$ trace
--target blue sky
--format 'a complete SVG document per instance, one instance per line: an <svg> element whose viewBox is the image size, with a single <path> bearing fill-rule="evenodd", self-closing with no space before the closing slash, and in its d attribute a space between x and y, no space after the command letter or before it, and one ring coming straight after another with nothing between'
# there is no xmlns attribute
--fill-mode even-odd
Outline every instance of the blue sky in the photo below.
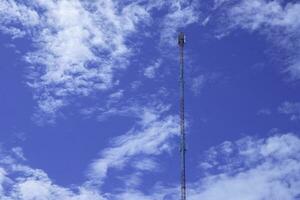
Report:
<svg viewBox="0 0 300 200"><path fill-rule="evenodd" d="M179 88L178 77L179 73L177 35L182 30L186 35L185 57L186 77L187 162L188 199L217 200L221 199L242 200L296 200L300 198L300 140L299 136L300 106L299 86L300 72L300 5L299 1L272 0L218 0L210 1L154 0L150 1L140 0L57 0L0 0L0 154L0 197L4 200L50 200L54 199L71 200L174 200L179 198L179 131L178 120Z"/></svg>

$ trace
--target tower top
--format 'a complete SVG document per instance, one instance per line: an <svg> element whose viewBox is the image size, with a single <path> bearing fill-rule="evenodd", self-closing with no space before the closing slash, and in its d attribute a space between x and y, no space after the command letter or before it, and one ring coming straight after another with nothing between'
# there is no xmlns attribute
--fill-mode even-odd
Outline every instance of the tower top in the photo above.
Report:
<svg viewBox="0 0 300 200"><path fill-rule="evenodd" d="M181 47L183 47L185 43L185 36L183 32L181 32L178 36L178 45Z"/></svg>

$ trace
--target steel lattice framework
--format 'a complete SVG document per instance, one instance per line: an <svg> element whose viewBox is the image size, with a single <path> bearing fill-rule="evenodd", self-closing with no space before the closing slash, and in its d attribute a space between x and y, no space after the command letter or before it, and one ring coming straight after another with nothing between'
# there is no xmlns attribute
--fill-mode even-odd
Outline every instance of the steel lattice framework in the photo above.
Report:
<svg viewBox="0 0 300 200"><path fill-rule="evenodd" d="M185 93L184 66L184 53L185 37L184 33L181 32L178 37L178 41L180 57L180 79L179 77L180 85L180 114L180 152L181 172L181 200L186 200L186 148L185 127Z"/></svg>

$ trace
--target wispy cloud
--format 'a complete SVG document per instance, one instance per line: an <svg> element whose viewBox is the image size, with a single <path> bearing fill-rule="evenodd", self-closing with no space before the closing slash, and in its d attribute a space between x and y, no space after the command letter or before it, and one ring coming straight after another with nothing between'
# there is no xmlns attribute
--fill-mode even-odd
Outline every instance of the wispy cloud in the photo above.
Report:
<svg viewBox="0 0 300 200"><path fill-rule="evenodd" d="M245 199L258 200L266 199L283 200L296 200L300 194L299 190L300 178L300 139L296 136L292 134L284 134L282 135L276 135L263 139L257 139L250 137L243 138L234 142L225 142L220 145L211 148L205 153L206 159L202 160L201 164L206 163L209 168L199 169L198 181L188 183L188 197L192 200L216 200L224 198L235 200ZM168 199L173 200L178 199L179 193L178 186L176 183L172 186L167 187L159 184L152 188L150 193L146 194L135 188L135 184L139 184L140 179L140 175L136 173L126 179L133 183L128 185L126 190L120 190L113 193L109 193L84 185L70 188L59 186L53 183L46 173L41 170L32 168L24 164L16 157L2 153L2 158L0 161L0 197L5 200L58 199L83 200L95 199L96 200L110 200L114 199L119 200L127 199L152 200ZM130 156L134 155L135 149L131 149L132 154ZM129 155L125 152L125 157Z"/></svg>
<svg viewBox="0 0 300 200"><path fill-rule="evenodd" d="M83 186L76 188L76 190L59 186L53 183L46 173L43 171L38 169L34 169L24 164L22 160L12 154L9 154L1 152L2 156L0 162L0 198L4 200L30 200L34 199L45 200L55 199L74 200L86 200L91 199L98 200L102 200L106 199L97 191L93 191L91 188L87 188ZM23 154L21 149L17 147L18 151L18 154Z"/></svg>
<svg viewBox="0 0 300 200"><path fill-rule="evenodd" d="M1 2L0 0L0 31L4 32L4 33L12 35L13 39L18 38L25 36L28 32L27 27L33 27L39 24L39 14L33 9L24 5L18 4L17 2L10 0L11 1L6 0L2 0Z"/></svg>
<svg viewBox="0 0 300 200"><path fill-rule="evenodd" d="M172 147L170 142L172 138L177 135L178 132L177 117L175 116L165 114L167 107L159 105L152 108L145 107L138 109L136 114L139 119L138 126L132 129L126 134L116 138L112 142L111 147L103 150L99 159L96 159L90 167L89 175L93 183L102 183L107 174L107 172L110 168L123 169L130 160L134 161L134 157L141 156L148 159L136 162L135 169L143 171L149 169L153 169L156 165L151 158L151 156L156 156L169 151Z"/></svg>
<svg viewBox="0 0 300 200"><path fill-rule="evenodd" d="M144 76L150 79L154 78L156 74L157 69L158 70L162 63L162 61L163 60L159 59L157 60L151 65L146 68L145 68L144 72Z"/></svg>
<svg viewBox="0 0 300 200"><path fill-rule="evenodd" d="M191 83L191 87L190 87L192 91L194 94L195 95L199 95L204 87L204 83L205 84L207 80L205 76L206 75L200 75L197 77L193 78Z"/></svg>
<svg viewBox="0 0 300 200"><path fill-rule="evenodd" d="M289 52L286 61L286 67L284 71L289 73L293 79L299 79L300 75L300 56L299 52L300 46L300 24L299 20L300 14L300 4L296 2L285 3L279 0L272 1L260 0L243 0L241 1L233 1L228 5L226 5L225 14L222 14L222 22L224 27L223 32L219 35L227 35L228 32L237 28L241 28L253 32L257 32L266 36L274 45L286 50ZM217 6L221 6L225 1L216 1Z"/></svg>
<svg viewBox="0 0 300 200"><path fill-rule="evenodd" d="M55 116L64 107L68 105L73 97L86 97L99 91L107 91L119 84L115 73L126 68L129 64L136 47L129 39L134 34L139 32L141 25L151 25L153 11L159 9L165 9L167 12L160 16L157 25L160 29L161 42L165 44L170 43L176 44L176 33L178 29L197 22L199 13L196 11L197 3L189 3L181 0L171 1L130 1L124 2L116 0L104 0L88 1L78 0L70 1L64 0L60 1L48 0L50 1L38 0L21 2L14 0L1 0L0 5L0 31L10 35L14 38L19 37L25 37L32 42L33 48L25 55L25 59L30 66L27 74L28 84L34 91L34 98L37 104L36 120L46 118L53 123ZM161 61L158 62L145 70L145 76L153 77Z"/></svg>
<svg viewBox="0 0 300 200"><path fill-rule="evenodd" d="M39 110L46 113L54 114L59 109L69 103L66 97L73 96L86 96L95 91L100 90L107 90L114 86L117 82L114 78L114 71L118 69L123 69L127 67L128 63L127 58L132 54L132 48L126 43L127 37L138 29L137 26L141 21L146 22L149 18L149 14L145 7L135 3L124 5L111 0L107 1L95 1L91 2L75 0L76 1L43 1L37 0L30 3L22 3L14 1L1 1L1 14L6 18L2 18L1 25L12 31L16 29L24 35L30 32L30 37L36 49L27 54L26 59L32 66L28 76L29 80L28 85L35 90L35 99L37 100ZM16 23L21 26L9 26Z"/></svg>
<svg viewBox="0 0 300 200"><path fill-rule="evenodd" d="M298 102L285 102L281 104L278 108L278 112L282 114L288 115L291 118L289 119L293 121L297 120L300 120L300 103Z"/></svg>
<svg viewBox="0 0 300 200"><path fill-rule="evenodd" d="M213 166L210 174L205 177L200 185L191 190L190 194L193 199L199 199L212 200L225 198L228 199L250 199L254 200L271 199L281 199L294 200L298 198L300 194L298 188L300 181L299 170L300 172L300 159L299 154L300 148L300 142L299 138L291 134L278 135L265 139L256 139L249 137L233 142L227 142L217 147L212 148L208 153L208 162Z"/></svg>
<svg viewBox="0 0 300 200"><path fill-rule="evenodd" d="M263 109L258 110L257 115L262 115L267 116L272 114L272 111L270 109L266 108L261 108Z"/></svg>
<svg viewBox="0 0 300 200"><path fill-rule="evenodd" d="M114 80L114 70L127 67L127 59L131 52L131 48L125 44L127 36L136 30L136 24L140 21L147 20L148 14L145 9L137 5L131 4L121 8L121 13L118 12L118 5L112 1L102 1L91 3L83 3L79 1L67 1L51 2L39 5L46 11L43 14L43 20L40 25L40 33L36 42L38 45L38 50L27 55L27 60L35 66L43 65L45 67L41 70L34 66L29 77L33 80L28 84L37 91L35 96L42 111L49 112L54 111L69 102L64 98L72 95L87 96L93 91L110 89L116 83Z"/></svg>
<svg viewBox="0 0 300 200"><path fill-rule="evenodd" d="M220 73L215 73L215 72L213 73L201 73L201 74L190 78L190 80L188 84L191 87L188 87L193 93L195 96L200 95L205 87L210 86L219 82L225 82L223 81L227 78L226 77L222 77ZM191 76L193 76L192 74Z"/></svg>
<svg viewBox="0 0 300 200"><path fill-rule="evenodd" d="M198 5L196 1L192 1L190 2L179 0L175 0L177 1L171 1L170 11L165 17L163 20L161 35L161 42L165 44L168 44L172 46L176 45L176 33L177 35L179 29L198 22L199 18L199 10L197 10Z"/></svg>

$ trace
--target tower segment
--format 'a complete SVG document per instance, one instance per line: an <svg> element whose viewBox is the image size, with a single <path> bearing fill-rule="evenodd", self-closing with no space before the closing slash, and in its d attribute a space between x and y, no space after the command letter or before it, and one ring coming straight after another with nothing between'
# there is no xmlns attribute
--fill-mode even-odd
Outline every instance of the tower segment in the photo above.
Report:
<svg viewBox="0 0 300 200"><path fill-rule="evenodd" d="M181 200L186 200L186 148L185 127L185 90L184 69L184 54L185 36L183 32L181 32L178 36L179 53L180 67L180 75L179 79L180 85L180 113L179 111L180 117L180 148L181 176Z"/></svg>

